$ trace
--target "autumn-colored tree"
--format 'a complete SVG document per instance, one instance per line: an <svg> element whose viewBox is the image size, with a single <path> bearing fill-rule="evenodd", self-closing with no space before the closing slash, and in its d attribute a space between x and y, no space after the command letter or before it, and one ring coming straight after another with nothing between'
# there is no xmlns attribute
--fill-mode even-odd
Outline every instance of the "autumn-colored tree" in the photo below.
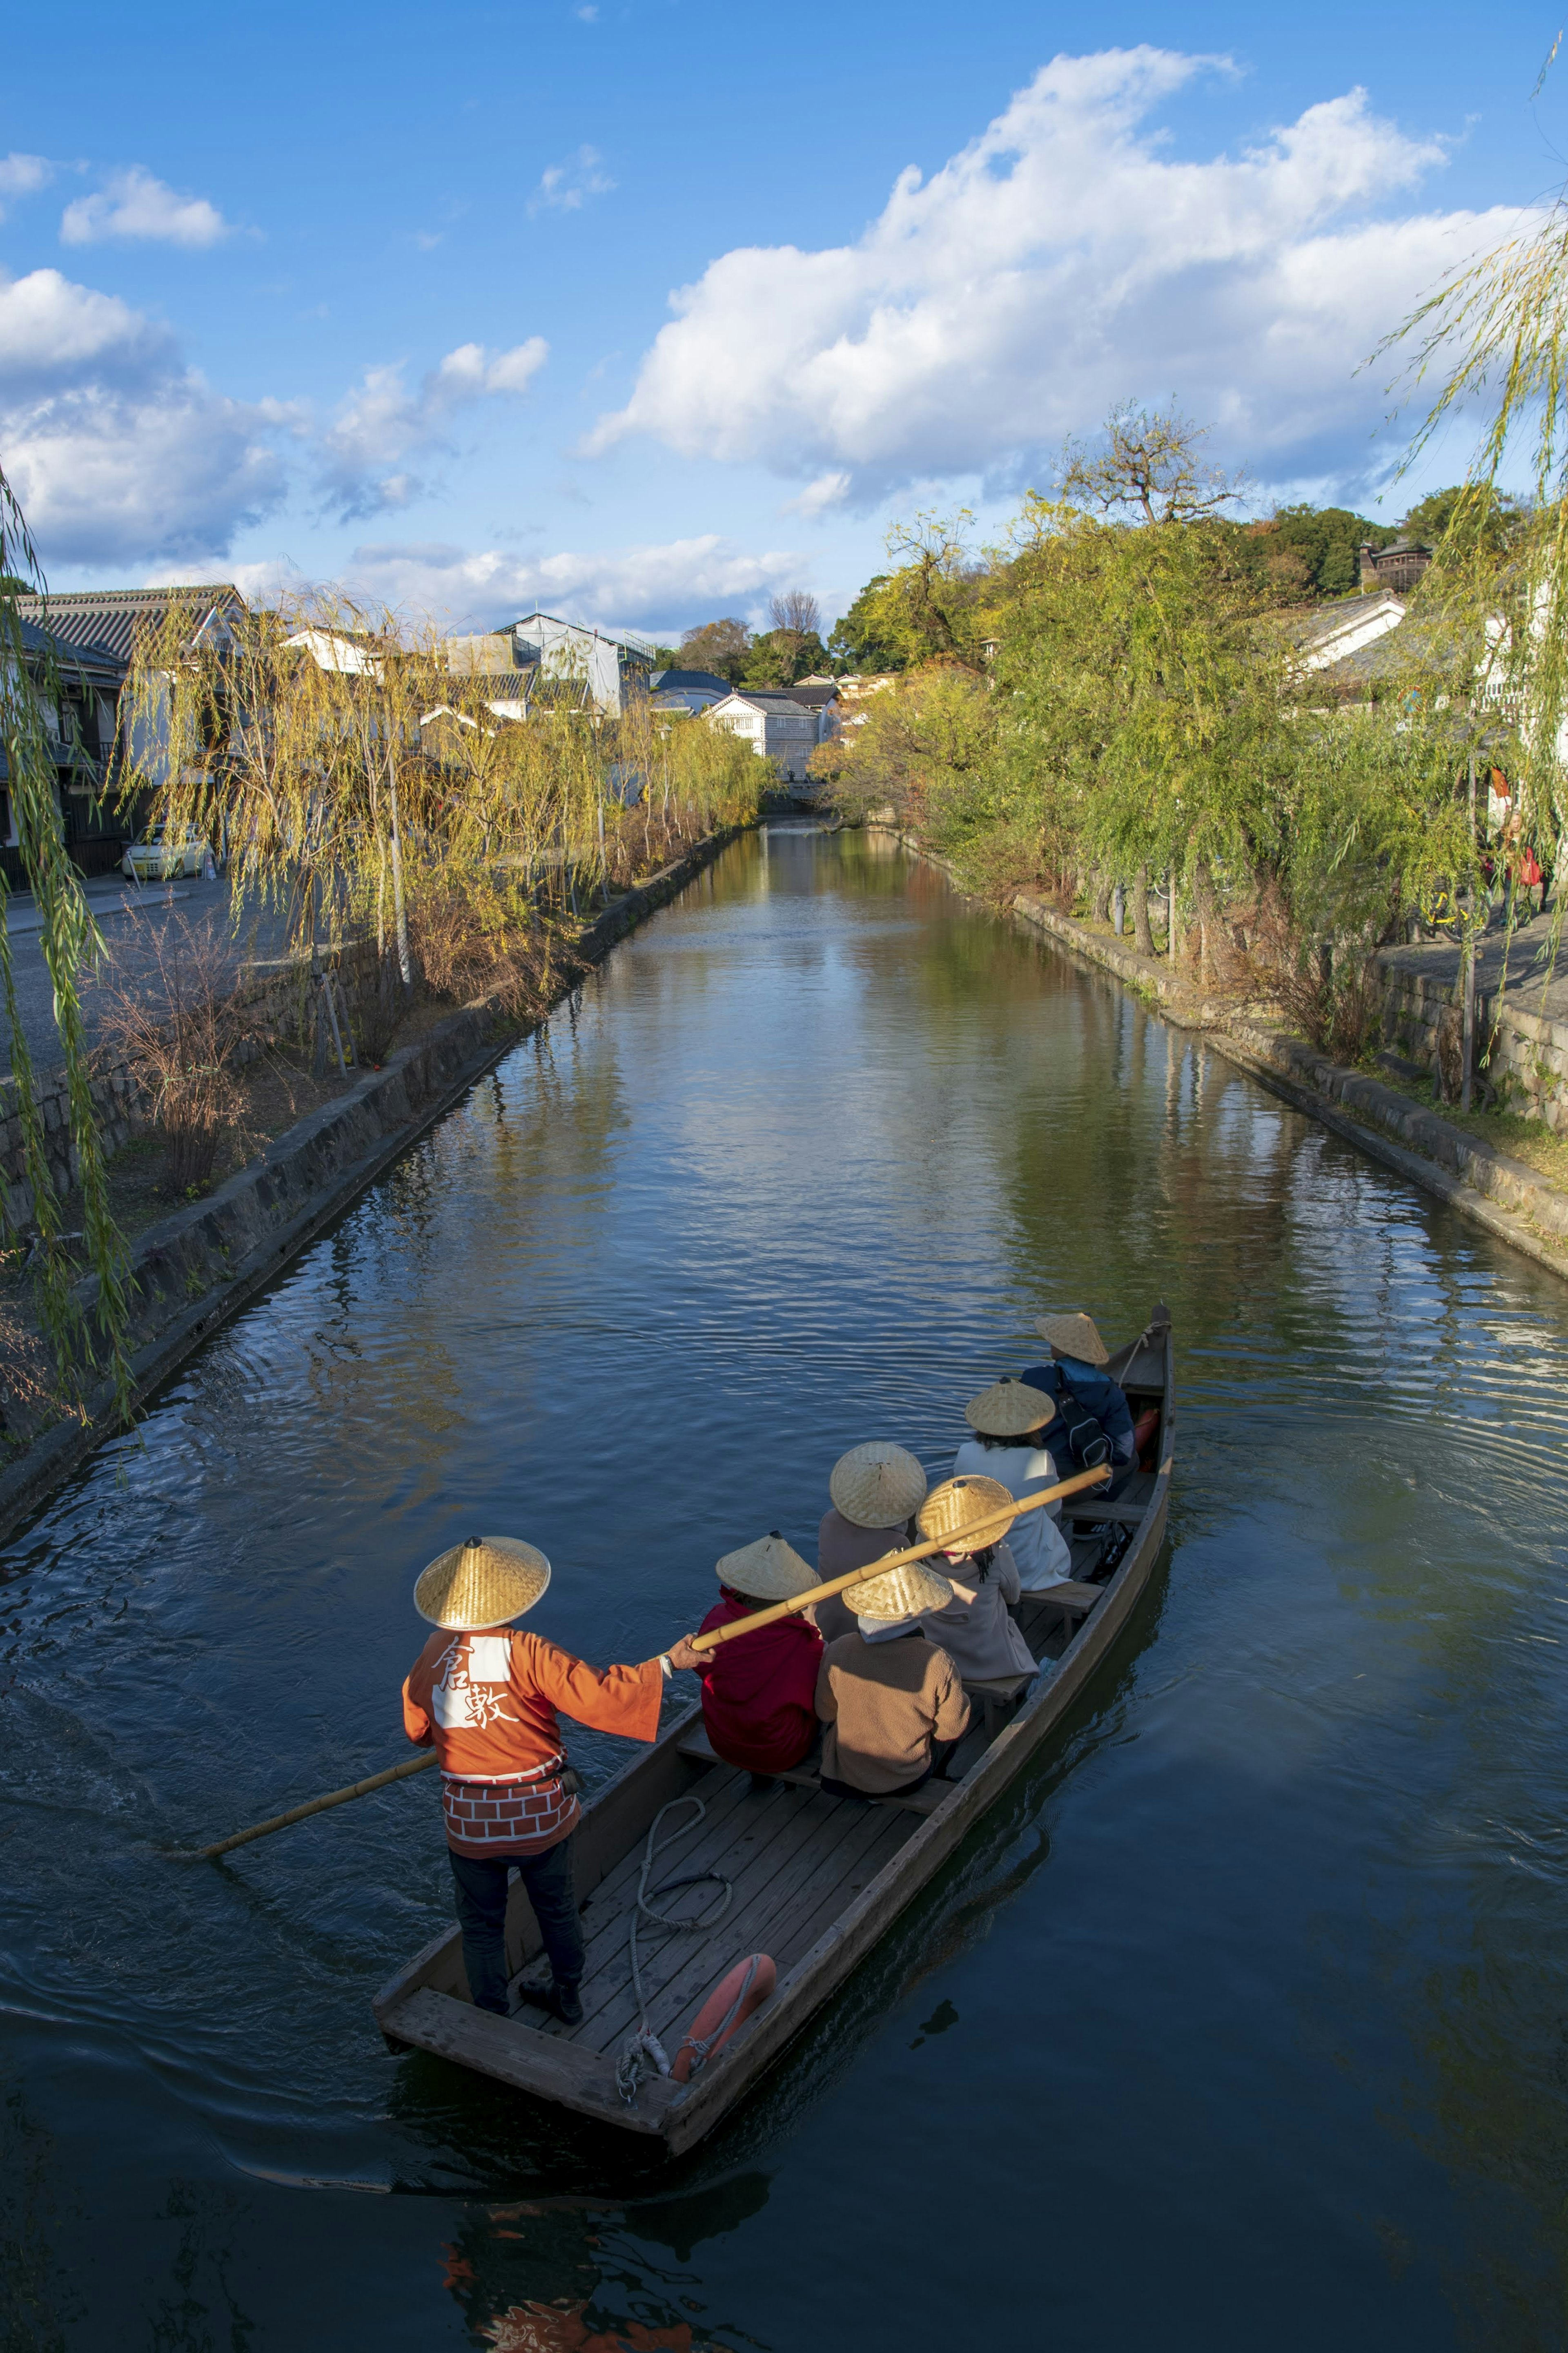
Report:
<svg viewBox="0 0 1568 2353"><path fill-rule="evenodd" d="M731 685L740 683L752 636L747 625L732 616L686 630L682 638L679 667L705 670L728 680Z"/></svg>

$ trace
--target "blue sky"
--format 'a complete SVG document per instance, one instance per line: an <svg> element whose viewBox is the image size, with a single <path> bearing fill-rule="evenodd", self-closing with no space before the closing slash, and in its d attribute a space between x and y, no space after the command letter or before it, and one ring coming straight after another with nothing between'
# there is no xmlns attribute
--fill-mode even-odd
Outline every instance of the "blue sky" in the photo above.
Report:
<svg viewBox="0 0 1568 2353"><path fill-rule="evenodd" d="M1255 481L1257 497L1334 496L1395 518L1414 491L1387 482L1400 448L1379 370L1356 365L1449 263L1511 231L1568 176L1568 61L1530 97L1557 24L1523 7L1321 6L1295 12L1117 5L1088 16L1044 5L721 8L704 0L527 0L509 10L418 7L115 10L78 1L68 53L38 11L7 21L0 116L0 461L20 489L56 587L173 578L338 579L411 608L480 626L542 605L663 635L726 611L761 618L771 591L812 588L831 619L878 565L889 522L921 508L973 507L983 536L1116 399L1179 399ZM1462 437L1434 461L1443 480L1462 469Z"/></svg>

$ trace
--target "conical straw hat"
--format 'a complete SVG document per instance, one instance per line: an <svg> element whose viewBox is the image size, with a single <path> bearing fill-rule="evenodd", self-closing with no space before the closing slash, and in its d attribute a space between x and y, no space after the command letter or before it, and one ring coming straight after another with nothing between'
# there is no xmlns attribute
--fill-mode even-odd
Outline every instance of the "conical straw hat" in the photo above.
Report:
<svg viewBox="0 0 1568 2353"><path fill-rule="evenodd" d="M870 1441L853 1448L839 1459L829 1479L831 1501L843 1518L860 1527L878 1529L900 1525L917 1510L927 1492L926 1475L917 1459L904 1448L887 1441Z"/></svg>
<svg viewBox="0 0 1568 2353"><path fill-rule="evenodd" d="M844 1589L840 1598L855 1614L889 1622L944 1607L952 1598L953 1589L949 1580L921 1561L860 1580Z"/></svg>
<svg viewBox="0 0 1568 2353"><path fill-rule="evenodd" d="M525 1541L504 1537L477 1537L444 1551L420 1574L414 1590L415 1607L422 1616L440 1628L470 1630L507 1624L531 1609L543 1594L551 1579L551 1566L543 1553Z"/></svg>
<svg viewBox="0 0 1568 2353"><path fill-rule="evenodd" d="M716 1571L721 1583L752 1599L769 1601L787 1600L818 1583L817 1575L776 1530L765 1536L719 1559Z"/></svg>
<svg viewBox="0 0 1568 2353"><path fill-rule="evenodd" d="M1084 1313L1050 1314L1038 1319L1037 1328L1052 1346L1075 1358L1094 1365L1102 1365L1109 1361L1109 1355L1092 1320Z"/></svg>
<svg viewBox="0 0 1568 2353"><path fill-rule="evenodd" d="M1011 1377L1005 1377L970 1402L965 1409L965 1419L975 1430L990 1436L1022 1436L1051 1420L1056 1412L1055 1401L1044 1392Z"/></svg>
<svg viewBox="0 0 1568 2353"><path fill-rule="evenodd" d="M919 1515L919 1525L923 1537L955 1543L963 1539L965 1530L984 1524L989 1517L993 1525L979 1538L982 1546L996 1543L1006 1535L1008 1524L996 1517L1001 1513L1016 1514L1016 1501L1010 1491L997 1480L980 1475L951 1479L932 1490Z"/></svg>

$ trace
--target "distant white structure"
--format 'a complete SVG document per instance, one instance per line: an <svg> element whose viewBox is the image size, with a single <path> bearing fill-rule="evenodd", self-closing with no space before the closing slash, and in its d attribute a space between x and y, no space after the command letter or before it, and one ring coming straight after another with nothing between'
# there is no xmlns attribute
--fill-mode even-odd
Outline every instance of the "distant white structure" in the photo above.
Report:
<svg viewBox="0 0 1568 2353"><path fill-rule="evenodd" d="M306 651L322 671L342 674L381 678L381 661L363 649L350 633L310 626L292 634L282 641L286 649Z"/></svg>
<svg viewBox="0 0 1568 2353"><path fill-rule="evenodd" d="M580 684L585 701L603 715L620 715L637 700L647 693L656 651L650 641L634 634L589 627L536 611L512 624L505 635L511 643L511 660L521 667L535 667L542 679L564 685ZM483 646L488 639L462 641Z"/></svg>
<svg viewBox="0 0 1568 2353"><path fill-rule="evenodd" d="M1358 656L1365 656L1372 646L1395 629L1405 619L1406 607L1401 596L1384 589L1331 602L1295 619L1289 630L1296 645L1298 667L1307 672L1319 672Z"/></svg>
<svg viewBox="0 0 1568 2353"><path fill-rule="evenodd" d="M784 691L735 691L713 704L707 715L710 721L750 740L756 754L776 760L783 779L791 783L805 783L810 754L823 736L820 713L803 706Z"/></svg>

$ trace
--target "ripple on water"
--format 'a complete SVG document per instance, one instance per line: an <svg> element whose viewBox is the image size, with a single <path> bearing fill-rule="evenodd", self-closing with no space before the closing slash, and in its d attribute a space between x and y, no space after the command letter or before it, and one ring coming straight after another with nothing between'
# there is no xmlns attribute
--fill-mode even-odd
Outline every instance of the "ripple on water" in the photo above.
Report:
<svg viewBox="0 0 1568 2353"><path fill-rule="evenodd" d="M987 2333L1142 2346L1181 2307L1220 2342L1553 2343L1567 2137L1562 2060L1567 1322L1561 1288L1038 943L1010 933L854 836L751 839L625 949L163 1392L139 1442L103 1449L0 1563L0 1855L8 1895L0 1989L10 2080L5 2232L38 2242L30 2294L74 2342L142 2296L152 2340L182 2297L270 2343L571 2342L635 2318L648 2343L851 2346L972 2330L973 2244L985 2244ZM885 1433L945 1469L967 1395L1036 1356L1038 1312L1083 1303L1118 1336L1168 1299L1180 1339L1181 1459L1169 1559L1119 1665L733 2125L678 2173L426 2058L389 2059L368 2016L369 1989L449 1916L434 1788L418 1780L214 1868L173 1862L174 1849L373 1769L398 1752L397 1688L421 1638L406 1600L412 1572L473 1518L528 1531L558 1563L548 1630L595 1656L644 1655L706 1607L718 1553L773 1525L809 1551L837 1451ZM918 2199L836 2231L936 2132L943 2229ZM1041 2263L1040 2183L1071 2193L1078 2265ZM612 1742L574 1741L590 1781L614 1769Z"/></svg>

